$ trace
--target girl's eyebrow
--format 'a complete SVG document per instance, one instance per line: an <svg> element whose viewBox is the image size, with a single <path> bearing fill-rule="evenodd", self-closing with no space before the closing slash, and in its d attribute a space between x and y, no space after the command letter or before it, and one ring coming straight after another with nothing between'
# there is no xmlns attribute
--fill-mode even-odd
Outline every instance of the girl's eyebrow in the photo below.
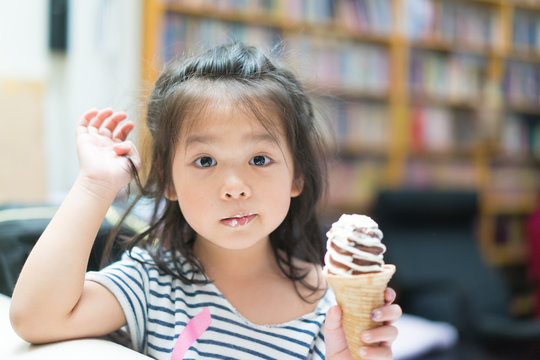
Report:
<svg viewBox="0 0 540 360"><path fill-rule="evenodd" d="M256 143L257 142L263 142L275 144L279 145L278 138L275 137L266 132L260 132L262 133L251 134L247 134L243 136L243 141L248 142ZM185 145L186 148L195 143L205 144L209 144L217 142L218 136L210 135L201 135L193 134L195 135L190 135L186 138Z"/></svg>
<svg viewBox="0 0 540 360"><path fill-rule="evenodd" d="M266 133L262 133L250 135L246 136L247 140L251 141L252 142L266 142L270 143L279 144L278 138L269 134L269 133L264 132Z"/></svg>
<svg viewBox="0 0 540 360"><path fill-rule="evenodd" d="M210 136L193 135L189 135L186 139L185 142L185 146L186 148L194 143L200 143L204 144L212 142L212 137Z"/></svg>

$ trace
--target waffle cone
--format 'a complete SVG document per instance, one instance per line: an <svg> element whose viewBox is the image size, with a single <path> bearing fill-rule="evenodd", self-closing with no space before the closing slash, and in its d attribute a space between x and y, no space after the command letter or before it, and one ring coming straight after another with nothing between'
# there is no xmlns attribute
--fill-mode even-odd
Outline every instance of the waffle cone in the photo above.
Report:
<svg viewBox="0 0 540 360"><path fill-rule="evenodd" d="M328 274L326 268L323 272L324 276L335 293L336 299L342 310L342 321L348 346L354 359L359 360L363 360L358 354L358 349L365 344L361 340L361 333L365 330L379 326L380 324L372 320L371 314L373 310L384 304L384 291L388 283L395 271L395 265L387 264L383 266L383 271L351 276L336 275Z"/></svg>

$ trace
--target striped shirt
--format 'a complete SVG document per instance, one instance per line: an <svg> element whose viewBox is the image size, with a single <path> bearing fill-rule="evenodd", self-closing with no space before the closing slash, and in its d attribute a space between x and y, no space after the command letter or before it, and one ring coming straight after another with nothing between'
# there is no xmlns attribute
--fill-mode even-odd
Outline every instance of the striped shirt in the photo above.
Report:
<svg viewBox="0 0 540 360"><path fill-rule="evenodd" d="M209 310L211 317L210 325L185 353L184 359L324 359L325 347L323 331L326 312L336 302L333 293L328 290L319 302L314 312L282 324L272 325L261 325L253 324L238 313L213 283L201 284L186 284L160 270L146 251L136 247L131 253L131 257L125 252L121 260L98 272L87 272L86 279L98 282L106 287L115 295L122 307L127 321L127 327L134 349L157 359L170 359L176 340L188 322L205 308ZM188 261L182 261L181 266L182 271L188 278L194 272ZM147 264L142 264L137 259Z"/></svg>

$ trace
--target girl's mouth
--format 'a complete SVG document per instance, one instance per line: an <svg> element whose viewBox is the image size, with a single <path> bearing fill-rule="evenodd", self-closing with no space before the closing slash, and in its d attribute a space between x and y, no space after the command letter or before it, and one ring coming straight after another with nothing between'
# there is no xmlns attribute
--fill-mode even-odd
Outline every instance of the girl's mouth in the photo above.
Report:
<svg viewBox="0 0 540 360"><path fill-rule="evenodd" d="M254 214L246 214L244 215L239 215L228 218L221 219L220 222L225 225L231 227L238 227L247 225L256 215Z"/></svg>

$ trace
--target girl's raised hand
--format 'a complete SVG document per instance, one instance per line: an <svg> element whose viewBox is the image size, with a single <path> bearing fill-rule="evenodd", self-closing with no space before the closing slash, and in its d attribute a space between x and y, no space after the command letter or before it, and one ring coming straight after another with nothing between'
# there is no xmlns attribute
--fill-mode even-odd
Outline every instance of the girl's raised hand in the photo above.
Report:
<svg viewBox="0 0 540 360"><path fill-rule="evenodd" d="M381 323L380 327L362 332L362 341L373 345L369 346L365 346L360 349L360 356L364 359L391 360L392 356L391 344L397 337L397 329L390 324L399 318L402 314L401 306L391 303L395 300L396 294L392 288L387 288L384 293L385 305L373 311L372 315L374 320ZM331 360L354 360L347 346L345 335L341 320L341 310L339 306L334 306L328 311L325 324L326 359Z"/></svg>
<svg viewBox="0 0 540 360"><path fill-rule="evenodd" d="M132 174L128 158L129 157L137 169L140 167L140 158L134 144L126 139L134 126L133 122L125 120L127 116L124 112L115 112L109 108L100 111L90 110L83 115L77 127L77 148L80 167L80 177L94 186L109 191L117 193L132 180Z"/></svg>

